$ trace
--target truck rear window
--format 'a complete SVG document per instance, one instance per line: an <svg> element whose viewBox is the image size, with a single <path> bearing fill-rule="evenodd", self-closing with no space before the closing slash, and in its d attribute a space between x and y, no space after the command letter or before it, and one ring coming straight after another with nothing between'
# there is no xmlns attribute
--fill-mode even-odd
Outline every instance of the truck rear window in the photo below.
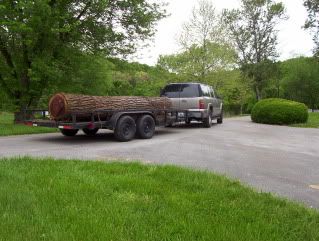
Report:
<svg viewBox="0 0 319 241"><path fill-rule="evenodd" d="M162 93L162 96L165 96L169 98L179 98L180 86L181 85L169 85L165 87Z"/></svg>
<svg viewBox="0 0 319 241"><path fill-rule="evenodd" d="M199 97L199 88L197 84L173 84L175 85L170 85L166 86L162 93L162 95L167 97L170 98L186 98Z"/></svg>

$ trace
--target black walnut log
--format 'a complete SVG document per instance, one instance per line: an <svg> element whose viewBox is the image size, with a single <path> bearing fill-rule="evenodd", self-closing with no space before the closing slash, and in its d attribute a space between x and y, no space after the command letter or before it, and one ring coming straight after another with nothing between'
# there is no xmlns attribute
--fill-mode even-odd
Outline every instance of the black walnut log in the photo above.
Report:
<svg viewBox="0 0 319 241"><path fill-rule="evenodd" d="M84 116L93 112L93 111L106 110L149 110L166 110L171 108L172 104L169 98L165 97L149 97L127 96L96 96L80 95L61 93L57 93L50 99L49 104L49 110L51 118L55 120L60 120L64 119L69 118L72 113L76 113L81 114Z"/></svg>

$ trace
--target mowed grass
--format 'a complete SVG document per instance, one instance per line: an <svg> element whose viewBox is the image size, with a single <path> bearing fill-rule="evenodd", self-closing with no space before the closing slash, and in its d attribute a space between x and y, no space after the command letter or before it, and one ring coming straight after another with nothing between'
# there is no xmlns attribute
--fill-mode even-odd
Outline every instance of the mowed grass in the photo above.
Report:
<svg viewBox="0 0 319 241"><path fill-rule="evenodd" d="M0 112L0 136L18 135L27 134L47 133L57 132L57 129L53 128L34 127L21 124L14 124L14 115L11 113L4 112Z"/></svg>
<svg viewBox="0 0 319 241"><path fill-rule="evenodd" d="M136 164L69 161L24 159L0 159L0 240L128 240L132 241L181 240L256 241L260 240L319 241L319 213L303 207L297 204L276 198L269 194L259 193L226 178L208 173L168 166L156 166Z"/></svg>
<svg viewBox="0 0 319 241"><path fill-rule="evenodd" d="M298 124L290 125L294 127L307 128L319 128L319 113L309 113L309 117L307 123L302 124Z"/></svg>

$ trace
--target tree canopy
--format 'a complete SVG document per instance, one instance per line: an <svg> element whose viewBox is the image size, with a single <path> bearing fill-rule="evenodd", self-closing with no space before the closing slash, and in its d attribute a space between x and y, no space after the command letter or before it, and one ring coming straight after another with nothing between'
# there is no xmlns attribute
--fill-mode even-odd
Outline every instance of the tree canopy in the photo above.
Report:
<svg viewBox="0 0 319 241"><path fill-rule="evenodd" d="M184 23L182 31L179 38L179 42L181 49L180 53L160 57L158 63L161 67L169 71L183 75L186 80L191 81L209 82L209 76L213 72L233 68L235 61L235 52L231 45L227 41L226 35L221 20L221 16L216 11L213 4L209 1L203 0L199 2L198 6L194 7L190 20Z"/></svg>
<svg viewBox="0 0 319 241"><path fill-rule="evenodd" d="M257 99L263 98L261 95L263 83L266 80L261 77L264 76L260 73L265 71L260 67L268 66L262 62L266 62L273 60L277 57L277 52L276 48L277 44L277 32L276 27L280 20L285 18L284 13L285 9L282 3L277 3L272 0L241 0L241 5L240 9L230 10L224 10L224 20L228 28L235 47L236 47L239 58L239 62L244 74L249 73L253 81L253 87L255 91ZM258 68L253 67L257 64ZM255 68L252 70L249 68L251 67Z"/></svg>
<svg viewBox="0 0 319 241"><path fill-rule="evenodd" d="M315 109L319 104L319 64L317 60L313 58L300 57L286 61L281 64L283 78L282 83L283 89L284 91L283 96L288 99L295 100L304 103L309 106L309 108Z"/></svg>
<svg viewBox="0 0 319 241"><path fill-rule="evenodd" d="M305 28L314 30L314 34L313 38L315 42L316 46L314 50L315 55L318 57L319 55L319 0L304 0L304 5L306 8L308 12L308 18L305 24Z"/></svg>
<svg viewBox="0 0 319 241"><path fill-rule="evenodd" d="M161 3L151 3L145 0L122 0L116 1L106 0L4 0L0 4L0 85L3 91L11 98L15 100L15 104L21 108L36 105L45 90L49 86L68 84L79 77L74 74L79 72L79 67L85 67L82 63L88 63L92 60L90 56L116 56L134 52L138 41L147 39L154 34L154 27L157 21L166 15ZM97 69L93 67L92 72ZM81 63L77 60L81 58Z"/></svg>

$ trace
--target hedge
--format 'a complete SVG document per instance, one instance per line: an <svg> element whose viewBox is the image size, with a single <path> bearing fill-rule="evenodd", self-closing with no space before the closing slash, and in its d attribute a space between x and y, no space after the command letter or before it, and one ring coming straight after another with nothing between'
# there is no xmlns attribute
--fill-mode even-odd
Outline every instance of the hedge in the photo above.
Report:
<svg viewBox="0 0 319 241"><path fill-rule="evenodd" d="M272 98L273 99L265 99L260 101L253 107L251 117L253 122L267 124L285 125L301 123L306 123L308 119L308 109L305 104L288 100Z"/></svg>

